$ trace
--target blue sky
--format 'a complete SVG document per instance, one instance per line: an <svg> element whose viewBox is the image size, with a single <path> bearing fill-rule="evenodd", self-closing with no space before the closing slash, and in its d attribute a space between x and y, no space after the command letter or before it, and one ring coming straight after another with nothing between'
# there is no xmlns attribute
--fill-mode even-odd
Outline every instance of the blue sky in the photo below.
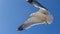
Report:
<svg viewBox="0 0 60 34"><path fill-rule="evenodd" d="M28 19L30 14L37 11L38 10L40 9L36 8L30 4L25 1L27 0L0 0L0 34L60 34L60 4L59 6L60 2L59 3L60 0L36 0L39 2L49 10L52 15L53 15L54 19L53 23L49 25L38 25L31 28L27 30L22 31L18 31L16 30L20 25L24 23L24 21Z"/></svg>

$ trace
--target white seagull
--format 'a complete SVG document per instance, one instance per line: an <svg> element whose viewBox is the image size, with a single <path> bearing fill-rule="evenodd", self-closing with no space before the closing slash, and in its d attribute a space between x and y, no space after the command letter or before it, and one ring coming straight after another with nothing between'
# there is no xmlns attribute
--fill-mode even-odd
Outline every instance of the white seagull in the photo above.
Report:
<svg viewBox="0 0 60 34"><path fill-rule="evenodd" d="M51 14L50 13L49 11L48 13L48 9L47 9L35 0L27 0L27 2L40 9L41 10L39 10L36 12L31 14L29 18L23 23L25 24L23 24L20 26L19 26L18 30L24 30L30 28L35 25L42 24L51 24L53 20L53 18Z"/></svg>

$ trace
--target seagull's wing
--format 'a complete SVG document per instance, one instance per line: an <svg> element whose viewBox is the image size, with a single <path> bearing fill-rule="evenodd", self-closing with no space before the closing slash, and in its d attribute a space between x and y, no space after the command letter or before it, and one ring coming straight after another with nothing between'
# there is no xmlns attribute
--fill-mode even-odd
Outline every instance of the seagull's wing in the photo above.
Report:
<svg viewBox="0 0 60 34"><path fill-rule="evenodd" d="M43 6L36 0L27 0L27 2L28 2L34 6L38 8L42 8L47 9L47 8Z"/></svg>
<svg viewBox="0 0 60 34"><path fill-rule="evenodd" d="M39 23L40 21L43 22L35 17L32 17L30 18L26 21L25 22L25 23L21 25L18 29L18 30L22 30L27 29L35 25L39 24L43 24L44 23Z"/></svg>
<svg viewBox="0 0 60 34"><path fill-rule="evenodd" d="M42 14L37 14L27 19L23 25L18 28L18 30L26 29L31 27L32 26L39 24L44 24L45 17L44 19L45 16Z"/></svg>

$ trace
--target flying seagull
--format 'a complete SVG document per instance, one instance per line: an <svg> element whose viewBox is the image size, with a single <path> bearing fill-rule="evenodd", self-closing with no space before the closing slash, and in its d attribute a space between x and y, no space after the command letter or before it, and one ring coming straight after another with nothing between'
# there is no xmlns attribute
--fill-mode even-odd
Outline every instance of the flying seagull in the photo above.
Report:
<svg viewBox="0 0 60 34"><path fill-rule="evenodd" d="M18 30L22 31L23 30L30 28L35 25L42 24L51 24L53 20L53 18L51 14L50 13L49 11L48 13L48 9L43 6L35 0L26 0L27 2L40 9L41 10L39 10L36 12L31 14L29 18L23 23L25 24L22 24L22 25L18 27Z"/></svg>

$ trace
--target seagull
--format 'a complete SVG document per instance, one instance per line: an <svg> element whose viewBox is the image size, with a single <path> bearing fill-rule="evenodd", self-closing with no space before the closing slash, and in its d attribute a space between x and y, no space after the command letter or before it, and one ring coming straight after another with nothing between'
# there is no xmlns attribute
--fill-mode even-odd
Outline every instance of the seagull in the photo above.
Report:
<svg viewBox="0 0 60 34"><path fill-rule="evenodd" d="M53 20L53 17L48 10L48 9L41 5L38 1L34 0L26 0L27 2L37 8L38 8L40 9L36 12L31 14L29 18L20 26L18 28L19 32L20 31L31 28L33 26L41 24L51 24Z"/></svg>

